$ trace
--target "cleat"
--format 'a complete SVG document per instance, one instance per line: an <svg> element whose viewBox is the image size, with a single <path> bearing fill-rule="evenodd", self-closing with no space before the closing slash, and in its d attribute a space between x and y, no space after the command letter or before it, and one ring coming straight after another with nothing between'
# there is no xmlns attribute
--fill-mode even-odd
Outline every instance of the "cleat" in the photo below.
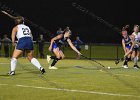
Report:
<svg viewBox="0 0 140 100"><path fill-rule="evenodd" d="M15 71L10 71L9 70L8 75L15 75Z"/></svg>
<svg viewBox="0 0 140 100"><path fill-rule="evenodd" d="M140 69L140 67L138 65L134 65L134 69Z"/></svg>
<svg viewBox="0 0 140 100"><path fill-rule="evenodd" d="M53 66L49 66L49 69L58 69L58 68Z"/></svg>
<svg viewBox="0 0 140 100"><path fill-rule="evenodd" d="M51 57L52 56L47 55L47 62L50 63Z"/></svg>
<svg viewBox="0 0 140 100"><path fill-rule="evenodd" d="M41 74L44 74L45 73L45 69L41 67L40 70Z"/></svg>
<svg viewBox="0 0 140 100"><path fill-rule="evenodd" d="M128 66L126 65L121 66L126 69L128 69Z"/></svg>

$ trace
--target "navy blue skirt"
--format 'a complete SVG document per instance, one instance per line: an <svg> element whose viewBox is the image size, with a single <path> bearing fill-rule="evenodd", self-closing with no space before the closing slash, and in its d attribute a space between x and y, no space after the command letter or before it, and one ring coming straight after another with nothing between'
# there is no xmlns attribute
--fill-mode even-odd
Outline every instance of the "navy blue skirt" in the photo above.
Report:
<svg viewBox="0 0 140 100"><path fill-rule="evenodd" d="M31 37L22 37L24 38L20 38L17 44L16 49L19 50L34 50L33 45L33 43Z"/></svg>

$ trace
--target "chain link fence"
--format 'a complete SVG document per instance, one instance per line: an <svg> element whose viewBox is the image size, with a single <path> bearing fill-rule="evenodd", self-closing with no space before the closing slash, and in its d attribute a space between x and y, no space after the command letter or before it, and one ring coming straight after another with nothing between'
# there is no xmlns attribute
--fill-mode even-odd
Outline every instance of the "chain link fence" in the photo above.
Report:
<svg viewBox="0 0 140 100"><path fill-rule="evenodd" d="M93 58L96 59L110 60L114 60L117 59L122 58L124 54L122 46L119 44L103 44L105 43L100 44L88 43L84 45L81 45L81 53L88 57L88 58L93 59ZM8 48L10 49L4 50L6 49L4 45L4 43L1 44L0 55L2 57L11 57L12 55L13 50L15 49L10 42L8 45ZM62 46L61 49L64 53L66 58L73 59L75 59L77 55L68 45L64 45L66 46ZM49 43L47 42L45 42L43 47L43 51L44 57L46 60L46 55L53 55L53 53L49 51L48 52ZM37 42L34 42L34 56L38 58L40 58L39 45ZM25 52L20 56L22 57L26 57L26 52ZM8 54L8 56L5 55Z"/></svg>

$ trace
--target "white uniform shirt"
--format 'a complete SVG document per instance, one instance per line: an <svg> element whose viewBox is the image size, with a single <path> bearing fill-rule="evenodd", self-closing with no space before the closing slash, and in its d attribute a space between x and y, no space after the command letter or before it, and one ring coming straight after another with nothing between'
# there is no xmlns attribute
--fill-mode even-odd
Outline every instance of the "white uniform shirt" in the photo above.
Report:
<svg viewBox="0 0 140 100"><path fill-rule="evenodd" d="M137 35L134 31L133 33L131 34L135 36L135 40L134 41L140 42L140 33L139 31Z"/></svg>
<svg viewBox="0 0 140 100"><path fill-rule="evenodd" d="M20 38L27 37L32 37L30 28L27 26L23 24L19 24L21 25L17 25L18 29L16 35L16 36L19 41Z"/></svg>
<svg viewBox="0 0 140 100"><path fill-rule="evenodd" d="M140 33L139 31L137 35L134 31L133 33L131 34L135 36L134 41L136 42L140 42ZM139 45L137 44L136 43L134 47L137 47L138 49Z"/></svg>

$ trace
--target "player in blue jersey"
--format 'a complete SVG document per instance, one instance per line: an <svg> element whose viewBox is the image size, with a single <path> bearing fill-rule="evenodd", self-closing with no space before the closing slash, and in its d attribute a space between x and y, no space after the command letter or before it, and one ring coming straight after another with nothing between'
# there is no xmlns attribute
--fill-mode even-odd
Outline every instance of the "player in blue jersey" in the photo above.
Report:
<svg viewBox="0 0 140 100"><path fill-rule="evenodd" d="M128 35L127 30L127 28L130 26L126 25L127 26L123 27L122 32L123 39L122 40L122 45L125 53L124 58L125 58L124 61L123 67L126 68L128 68L128 61L132 60L131 59L131 56L134 45L133 37Z"/></svg>
<svg viewBox="0 0 140 100"><path fill-rule="evenodd" d="M57 67L55 67L55 65L58 61L59 60L64 59L64 57L65 57L63 52L61 51L59 47L62 45L65 45L63 44L68 43L73 50L80 55L82 55L76 48L72 43L71 39L70 38L71 34L71 30L68 28L67 28L63 31L64 32L51 39L50 46L49 47L49 51L51 51L56 55L54 56L48 56L47 54L47 58L48 64L52 58L53 60L53 61L51 65L50 67L49 65L49 69L57 69Z"/></svg>

